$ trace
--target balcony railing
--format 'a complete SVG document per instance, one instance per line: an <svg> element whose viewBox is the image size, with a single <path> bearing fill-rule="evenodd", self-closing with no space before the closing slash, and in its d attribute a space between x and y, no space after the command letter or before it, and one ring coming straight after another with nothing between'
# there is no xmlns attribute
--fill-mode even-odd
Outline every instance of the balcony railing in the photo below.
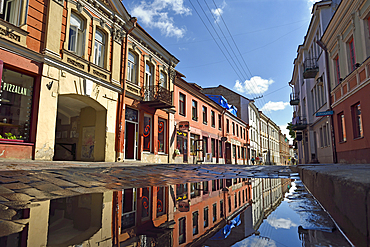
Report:
<svg viewBox="0 0 370 247"><path fill-rule="evenodd" d="M149 85L151 86L142 87L141 93L142 97L142 99L141 103L154 108L158 109L171 108L173 107L172 102L172 92L165 88L161 86L157 85Z"/></svg>
<svg viewBox="0 0 370 247"><path fill-rule="evenodd" d="M312 58L310 59L306 59L304 63L304 68L303 77L304 79L315 78L319 70L316 58Z"/></svg>
<svg viewBox="0 0 370 247"><path fill-rule="evenodd" d="M291 93L290 96L290 105L299 105L299 94L297 93Z"/></svg>
<svg viewBox="0 0 370 247"><path fill-rule="evenodd" d="M302 130L306 129L307 125L307 119L305 117L299 116L297 116L292 119L292 129L295 130Z"/></svg>

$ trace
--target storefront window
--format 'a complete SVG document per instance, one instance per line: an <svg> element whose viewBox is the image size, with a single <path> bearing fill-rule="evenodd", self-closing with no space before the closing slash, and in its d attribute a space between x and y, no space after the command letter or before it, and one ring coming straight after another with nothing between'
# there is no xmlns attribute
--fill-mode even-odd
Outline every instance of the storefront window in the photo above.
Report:
<svg viewBox="0 0 370 247"><path fill-rule="evenodd" d="M150 147L151 133L151 117L148 116L144 116L144 130L143 135L144 139L143 148L144 151L150 151Z"/></svg>
<svg viewBox="0 0 370 247"><path fill-rule="evenodd" d="M165 120L159 119L158 122L158 152L165 152L165 148L166 132L166 124Z"/></svg>
<svg viewBox="0 0 370 247"><path fill-rule="evenodd" d="M2 75L0 95L0 139L17 140L28 141L30 133L30 125L32 105L32 101L34 78L5 68Z"/></svg>

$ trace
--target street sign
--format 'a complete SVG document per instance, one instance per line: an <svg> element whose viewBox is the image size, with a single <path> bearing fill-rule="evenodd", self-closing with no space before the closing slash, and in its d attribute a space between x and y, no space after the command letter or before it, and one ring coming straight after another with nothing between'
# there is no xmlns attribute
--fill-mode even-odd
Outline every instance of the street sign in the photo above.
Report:
<svg viewBox="0 0 370 247"><path fill-rule="evenodd" d="M324 112L318 112L316 113L316 117L320 117L325 116L333 115L334 112L332 111L326 111Z"/></svg>

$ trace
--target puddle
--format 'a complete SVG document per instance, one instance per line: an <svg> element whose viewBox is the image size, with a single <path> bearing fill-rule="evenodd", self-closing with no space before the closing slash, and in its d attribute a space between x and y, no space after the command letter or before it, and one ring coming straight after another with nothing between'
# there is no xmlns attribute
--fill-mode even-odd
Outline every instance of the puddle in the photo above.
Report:
<svg viewBox="0 0 370 247"><path fill-rule="evenodd" d="M51 192L43 192L42 198L22 204L24 197L19 193L13 194L20 201L9 201L9 196L0 197L0 246L74 246L78 247L105 246L252 246L351 246L340 232L327 214L306 190L299 178L293 174L294 179L288 178L242 178L220 179L155 187L127 188L116 190L104 190L99 186L95 193L83 194L67 197ZM75 193L85 193L76 189ZM49 195L49 200L44 199ZM13 205L23 205L18 207Z"/></svg>

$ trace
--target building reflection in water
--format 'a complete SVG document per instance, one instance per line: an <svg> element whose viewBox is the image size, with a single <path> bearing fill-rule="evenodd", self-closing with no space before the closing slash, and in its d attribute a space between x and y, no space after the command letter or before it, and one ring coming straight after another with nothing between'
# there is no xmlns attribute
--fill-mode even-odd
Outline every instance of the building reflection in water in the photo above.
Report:
<svg viewBox="0 0 370 247"><path fill-rule="evenodd" d="M163 187L126 188L120 191L113 191L35 202L30 208L18 210L7 209L7 214L2 214L3 220L0 224L0 246L104 246L185 246L190 244L194 246L230 246L252 235L259 236L258 230L262 223L278 206L282 202L284 195L289 189L291 179L266 179L258 178L246 179L239 178L235 179L222 179L192 183L179 184ZM310 242L312 232L299 228L299 236L306 244Z"/></svg>

